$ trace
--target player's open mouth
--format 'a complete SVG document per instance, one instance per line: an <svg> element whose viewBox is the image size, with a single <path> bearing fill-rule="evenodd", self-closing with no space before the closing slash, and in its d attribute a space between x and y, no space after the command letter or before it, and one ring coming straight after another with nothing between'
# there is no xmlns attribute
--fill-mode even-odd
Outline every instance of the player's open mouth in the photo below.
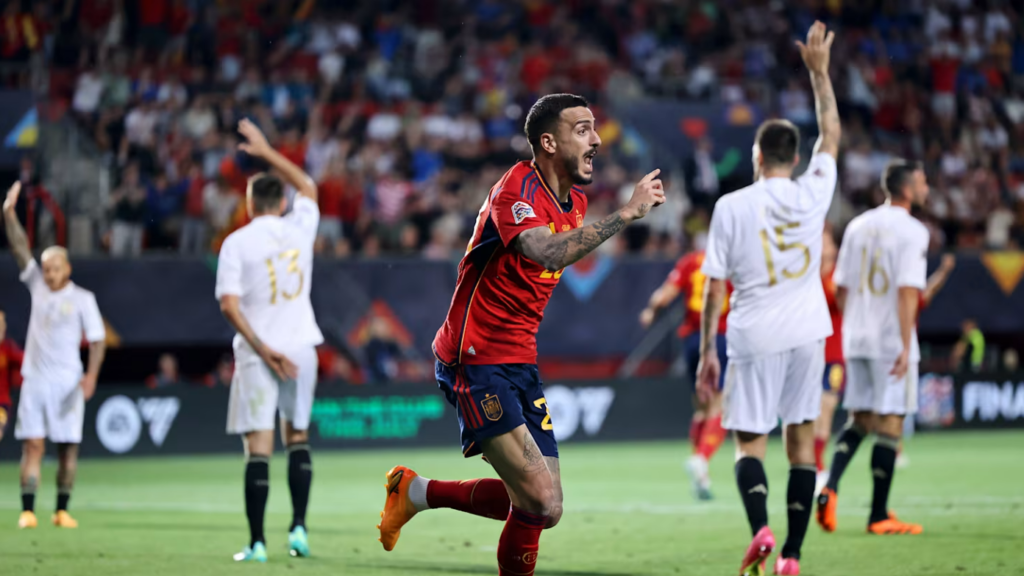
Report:
<svg viewBox="0 0 1024 576"><path fill-rule="evenodd" d="M583 156L583 161L585 165L589 168L593 169L593 159L596 155L596 151L592 151L594 152L589 152Z"/></svg>

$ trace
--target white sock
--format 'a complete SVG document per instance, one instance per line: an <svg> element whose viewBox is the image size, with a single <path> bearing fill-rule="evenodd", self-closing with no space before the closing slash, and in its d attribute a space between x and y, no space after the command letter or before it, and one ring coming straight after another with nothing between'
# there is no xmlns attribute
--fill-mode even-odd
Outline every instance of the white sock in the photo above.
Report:
<svg viewBox="0 0 1024 576"><path fill-rule="evenodd" d="M408 493L411 502L417 511L421 511L430 509L427 499L427 488L430 480L422 476L417 476L411 481Z"/></svg>

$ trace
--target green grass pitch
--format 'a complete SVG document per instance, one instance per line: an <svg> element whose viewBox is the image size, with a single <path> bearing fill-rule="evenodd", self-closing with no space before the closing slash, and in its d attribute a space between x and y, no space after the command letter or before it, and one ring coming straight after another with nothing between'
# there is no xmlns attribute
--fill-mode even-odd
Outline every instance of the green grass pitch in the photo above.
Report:
<svg viewBox="0 0 1024 576"><path fill-rule="evenodd" d="M387 575L496 574L495 551L502 523L448 511L423 512L407 526L395 552L385 553L378 544L375 526L384 497L384 473L392 464L403 463L430 477L452 479L493 474L481 459L463 460L456 445L449 450L402 450L313 453L315 474L309 523L313 558L291 559L285 550L290 508L283 455L273 461L267 530L270 562L264 566L233 564L230 558L247 540L241 485L241 456L83 460L71 508L82 526L78 530L57 530L48 523L55 495L53 464L48 462L37 503L41 524L35 531L16 530L19 498L16 462L0 463L0 574L80 576L111 575ZM824 535L813 522L804 548L803 573L808 576L907 575L1024 575L1024 434L1018 432L920 434L908 443L909 467L897 472L892 505L903 518L925 524L925 534L918 537L876 537L864 532L870 488L868 443L860 450L842 485L839 532ZM564 446L562 453L566 512L560 525L542 537L538 576L735 574L750 535L732 478L732 446L727 444L712 464L717 499L709 504L693 501L681 464L688 450L682 442ZM787 468L779 442L773 443L769 457L770 519L781 546L786 530L784 503Z"/></svg>

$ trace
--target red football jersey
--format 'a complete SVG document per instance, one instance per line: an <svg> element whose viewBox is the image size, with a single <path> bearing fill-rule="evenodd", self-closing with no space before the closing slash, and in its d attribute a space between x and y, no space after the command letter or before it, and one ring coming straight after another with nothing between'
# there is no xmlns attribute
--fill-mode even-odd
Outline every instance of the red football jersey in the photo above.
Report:
<svg viewBox="0 0 1024 576"><path fill-rule="evenodd" d="M523 161L512 167L490 191L479 213L468 249L459 266L457 284L448 314L433 343L435 354L441 362L470 364L536 363L536 336L546 305L563 272L551 272L519 253L512 244L522 231L538 227L548 227L556 234L583 226L588 201L582 189L573 186L568 203L561 203L551 190L540 171L532 162Z"/></svg>
<svg viewBox="0 0 1024 576"><path fill-rule="evenodd" d="M691 334L700 332L702 310L706 277L701 270L706 252L702 250L689 253L681 257L670 274L667 281L675 286L683 296L686 310L683 322L680 326L678 332L679 337L684 338ZM723 303L723 307L719 322L718 333L725 334L727 326L727 316L729 309L729 296L732 291L731 284L727 284L727 296Z"/></svg>
<svg viewBox="0 0 1024 576"><path fill-rule="evenodd" d="M0 342L0 405L10 405L11 401L10 395L10 391L12 387L20 384L20 376L19 372L24 356L23 352L14 341L8 338Z"/></svg>
<svg viewBox="0 0 1024 576"><path fill-rule="evenodd" d="M836 299L837 286L832 279L832 274L826 275L822 275L822 282L830 314L833 327L833 334L826 339L825 348L825 357L826 363L840 363L844 362L842 339L842 313L839 309Z"/></svg>

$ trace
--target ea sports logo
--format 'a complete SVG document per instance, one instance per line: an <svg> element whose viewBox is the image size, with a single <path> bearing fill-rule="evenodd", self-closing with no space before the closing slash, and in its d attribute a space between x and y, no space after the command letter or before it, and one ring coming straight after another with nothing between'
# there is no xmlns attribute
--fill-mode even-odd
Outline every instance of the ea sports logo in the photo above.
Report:
<svg viewBox="0 0 1024 576"><path fill-rule="evenodd" d="M134 402L129 397L118 395L107 399L99 409L96 418L96 432L103 446L113 453L120 454L128 452L136 445L141 433L142 421Z"/></svg>
<svg viewBox="0 0 1024 576"><path fill-rule="evenodd" d="M537 552L529 552L523 555L522 560L526 564L535 564L537 560L537 556L538 556Z"/></svg>

